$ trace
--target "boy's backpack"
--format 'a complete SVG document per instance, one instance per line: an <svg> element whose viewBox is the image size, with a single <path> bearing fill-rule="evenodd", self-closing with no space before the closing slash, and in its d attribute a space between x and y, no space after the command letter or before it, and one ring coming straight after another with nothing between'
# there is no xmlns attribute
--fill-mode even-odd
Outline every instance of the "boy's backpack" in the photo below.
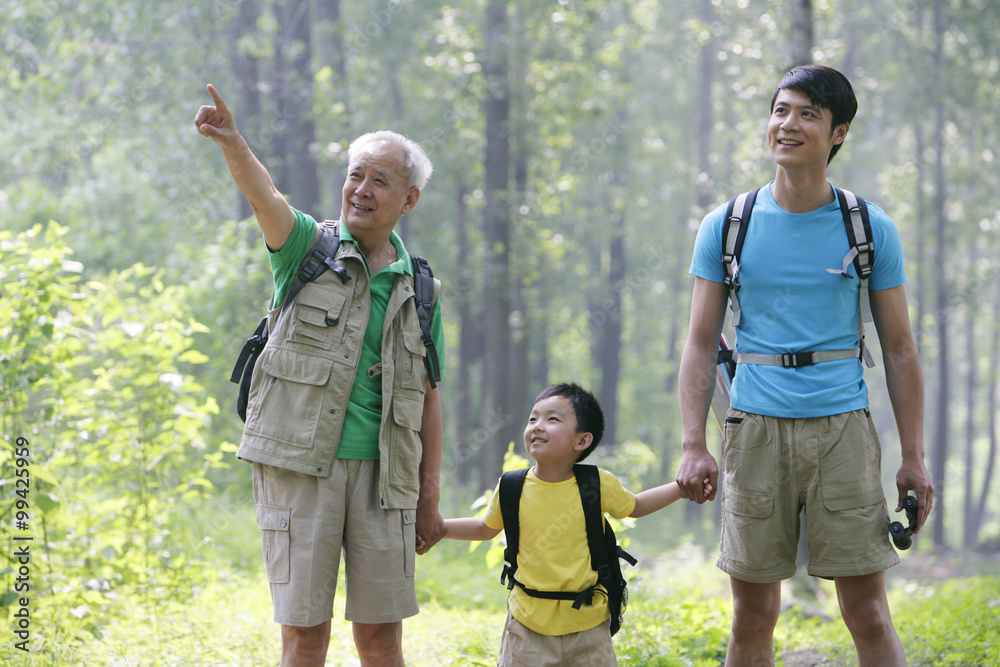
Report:
<svg viewBox="0 0 1000 667"><path fill-rule="evenodd" d="M343 283L349 282L350 277L342 266L334 260L340 241L338 228L335 222L325 221L320 227L320 233L301 263L299 269L280 306L279 321L304 285L315 280L328 269L337 274ZM433 273L426 258L410 255L414 270L414 286L417 314L423 342L427 350L425 360L432 389L440 380L440 364L430 329L433 304L436 297ZM246 422L246 412L253 369L269 338L268 317L264 316L253 334L245 343L231 374L230 381L239 384L237 411L242 420Z"/></svg>
<svg viewBox="0 0 1000 667"><path fill-rule="evenodd" d="M612 637L619 630L627 602L627 583L622 574L618 558L624 559L633 566L637 563L636 559L619 547L610 523L605 521L601 507L599 470L595 465L575 464L574 471L583 506L592 568L599 574L595 585L578 592L564 591L541 591L528 588L516 579L518 546L519 542L519 504L521 493L528 469L507 472L502 475L499 488L499 499L507 545L504 554L505 563L500 581L510 589L517 585L529 596L557 600L573 600L573 609L578 609L584 604L592 604L594 592L601 592L607 595L611 621L610 630Z"/></svg>
<svg viewBox="0 0 1000 667"><path fill-rule="evenodd" d="M719 348L718 363L748 363L797 368L827 361L850 358L861 358L869 369L875 365L873 357L865 344L864 322L872 322L868 285L874 260L874 254L868 208L865 201L850 191L835 188L842 214L850 247L840 268L827 268L827 272L854 279L846 270L853 261L859 278L859 347L843 350L804 352L776 355L737 353L735 349ZM732 321L734 327L739 324L741 316L738 294L740 290L739 275L741 263L741 253L754 203L758 190L754 190L730 199L723 223L723 262L726 273L725 283L729 288L733 316Z"/></svg>

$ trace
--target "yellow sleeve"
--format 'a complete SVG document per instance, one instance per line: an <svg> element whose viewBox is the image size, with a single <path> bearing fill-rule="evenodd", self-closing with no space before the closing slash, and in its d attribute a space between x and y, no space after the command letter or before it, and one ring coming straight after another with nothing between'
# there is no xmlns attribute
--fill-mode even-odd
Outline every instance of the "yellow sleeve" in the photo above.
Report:
<svg viewBox="0 0 1000 667"><path fill-rule="evenodd" d="M636 499L634 494L627 490L616 476L604 469L600 469L601 489L602 511L618 519L628 517L635 508Z"/></svg>
<svg viewBox="0 0 1000 667"><path fill-rule="evenodd" d="M490 500L483 518L484 523L489 527L496 530L503 529L503 520L499 500L499 482Z"/></svg>

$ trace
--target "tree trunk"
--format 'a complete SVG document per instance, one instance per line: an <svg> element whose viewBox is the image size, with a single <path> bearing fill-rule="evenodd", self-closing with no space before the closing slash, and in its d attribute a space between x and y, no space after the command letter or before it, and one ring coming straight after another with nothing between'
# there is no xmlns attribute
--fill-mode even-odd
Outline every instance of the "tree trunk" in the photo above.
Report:
<svg viewBox="0 0 1000 667"><path fill-rule="evenodd" d="M950 395L948 362L950 349L948 322L949 316L947 298L946 216L945 212L946 190L944 166L945 135L945 112L943 99L939 97L934 100L935 129L933 143L935 157L934 172L934 204L936 220L935 276L938 346L938 395L935 404L935 425L931 451L931 473L936 492L934 510L933 542L938 547L944 546L944 509L946 505L946 467L948 455L949 410ZM936 3L934 7L935 44L933 57L937 90L943 90L943 47L944 29L941 5Z"/></svg>
<svg viewBox="0 0 1000 667"><path fill-rule="evenodd" d="M328 129L329 134L325 134L326 141L350 141L355 137L351 125L351 108L348 93L347 64L347 50L345 40L345 30L341 16L341 0L321 0L313 5L317 24L315 53L319 67L330 66L334 73L335 99L336 103L342 110L335 118L335 127ZM320 183L330 183L331 210L325 217L338 217L341 210L342 189L336 185L343 182L343 174L332 178L327 174L320 177Z"/></svg>
<svg viewBox="0 0 1000 667"><path fill-rule="evenodd" d="M468 489L474 454L479 452L472 440L471 413L472 382L471 378L474 361L477 356L475 350L476 333L471 306L471 285L466 278L473 272L467 263L471 253L468 238L468 208L466 202L468 187L464 180L463 174L460 170L456 172L455 186L457 238L456 276L459 282L451 285L447 293L453 294L460 328L456 375L457 403L454 410L455 418L454 428L456 447L453 453L458 486Z"/></svg>
<svg viewBox="0 0 1000 667"><path fill-rule="evenodd" d="M513 207L508 207L515 238L514 269L510 286L512 298L511 337L511 351L509 367L510 391L507 401L513 412L514 424L518 425L524 414L523 407L531 390L529 386L530 333L534 309L528 306L524 294L532 286L525 283L521 276L534 274L526 265L534 262L534 256L519 229L519 223L523 218L519 208L528 206L528 177L530 155L528 135L528 105L525 85L515 85L509 93L513 112L510 119L510 143L513 156L513 191L511 201L519 203L516 212ZM527 76L523 19L520 11L515 11L510 50L510 81L523 82ZM517 426L511 426L511 437L517 445L522 438ZM516 239L522 239L519 246Z"/></svg>
<svg viewBox="0 0 1000 667"><path fill-rule="evenodd" d="M310 7L308 0L292 0L277 8L280 28L275 56L277 92L278 132L278 188L289 196L291 204L300 210L318 214L320 203L319 184L316 154L315 126L312 117L312 84L313 76L311 52Z"/></svg>
<svg viewBox="0 0 1000 667"><path fill-rule="evenodd" d="M967 305L968 321L965 327L966 339L966 352L968 356L968 366L966 380L965 458L965 479L963 503L963 544L967 549L975 543L974 507L975 503L974 472L976 429L976 408L978 357L975 334L978 308L971 300ZM969 267L975 267L978 262L976 241L972 241L969 250Z"/></svg>
<svg viewBox="0 0 1000 667"><path fill-rule="evenodd" d="M257 135L260 126L261 102L258 84L259 80L258 61L241 46L242 38L255 32L259 11L256 2L249 0L240 4L237 12L230 21L229 28L232 55L231 64L237 89L238 112L238 126L250 142ZM253 215L249 202L244 196L239 195L238 216L240 220L245 220ZM251 230L252 237L251 242L254 247L259 243L259 232L255 226ZM254 151L262 151L267 147L253 146Z"/></svg>
<svg viewBox="0 0 1000 667"><path fill-rule="evenodd" d="M813 33L813 9L811 0L791 0L791 33L790 37L791 59L792 66L808 65L812 63Z"/></svg>
<svg viewBox="0 0 1000 667"><path fill-rule="evenodd" d="M507 0L488 0L485 21L486 48L483 69L487 87L483 104L486 132L484 235L487 249L487 256L484 269L485 335L485 362L482 422L486 438L481 470L481 486L492 488L502 469L502 460L509 441L510 428L514 418L511 406L506 403L510 394L509 363L510 354L509 231L508 188L510 163L509 150L509 115L510 107L507 57L508 33Z"/></svg>

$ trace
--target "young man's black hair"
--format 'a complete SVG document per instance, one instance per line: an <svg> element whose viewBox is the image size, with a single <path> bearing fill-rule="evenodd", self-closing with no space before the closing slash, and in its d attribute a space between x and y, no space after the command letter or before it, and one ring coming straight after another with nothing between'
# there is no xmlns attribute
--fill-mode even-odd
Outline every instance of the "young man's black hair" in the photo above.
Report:
<svg viewBox="0 0 1000 667"><path fill-rule="evenodd" d="M573 406L579 432L588 432L592 434L593 439L588 448L581 453L577 460L579 462L584 460L597 446L601 440L605 429L605 421L603 410L595 396L590 392L574 383L561 383L545 388L534 400L533 405L544 399L555 396L566 398Z"/></svg>
<svg viewBox="0 0 1000 667"><path fill-rule="evenodd" d="M835 69L821 65L798 66L788 71L776 88L772 97L770 107L773 112L778 93L782 90L795 90L807 96L812 104L830 111L832 116L831 132L840 125L852 122L858 108L857 100L851 83L845 76ZM840 149L842 144L834 144L828 158L828 164Z"/></svg>

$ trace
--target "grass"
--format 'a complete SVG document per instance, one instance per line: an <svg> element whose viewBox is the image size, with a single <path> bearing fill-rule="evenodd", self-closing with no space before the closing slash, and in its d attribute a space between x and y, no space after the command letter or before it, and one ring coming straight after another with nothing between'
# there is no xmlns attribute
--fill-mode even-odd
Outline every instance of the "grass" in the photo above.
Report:
<svg viewBox="0 0 1000 667"><path fill-rule="evenodd" d="M180 596L166 589L139 596L110 596L100 624L88 626L78 610L60 609L57 596L42 598L35 609L31 656L12 649L13 639L0 646L0 665L72 665L165 667L195 665L210 667L276 665L279 651L278 627L271 622L271 605L262 567L244 571L211 570L203 565L206 584ZM614 638L620 664L648 667L716 666L724 656L732 610L726 577L714 567L714 556L690 545L667 553L644 553L638 544L632 547L640 562L630 583L630 602L622 631ZM505 609L506 590L498 583L498 572L485 568L485 548L470 554L466 543L448 542L418 560L418 592L422 613L404 622L404 649L409 665L495 666ZM895 621L912 665L1000 665L1000 575L957 578L927 584L905 579L893 580L889 593ZM820 582L816 597L807 604L794 605L782 614L774 639L780 662L804 648L824 656L824 666L851 665L854 661L853 647L837 611L832 583ZM343 594L336 601L329 666L357 666L349 625L343 621Z"/></svg>

